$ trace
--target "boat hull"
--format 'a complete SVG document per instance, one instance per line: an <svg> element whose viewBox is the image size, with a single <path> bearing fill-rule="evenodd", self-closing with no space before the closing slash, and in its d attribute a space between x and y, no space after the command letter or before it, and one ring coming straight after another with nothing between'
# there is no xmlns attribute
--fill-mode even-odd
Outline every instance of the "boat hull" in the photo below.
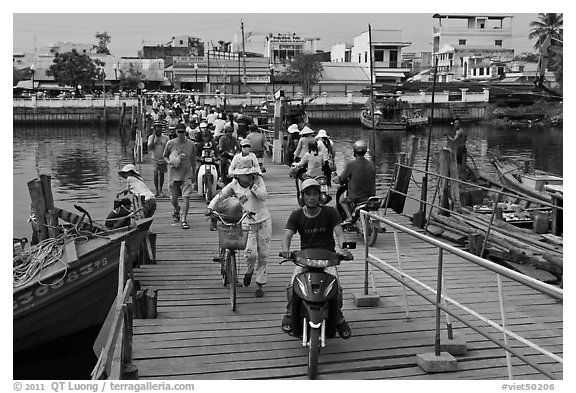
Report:
<svg viewBox="0 0 576 393"><path fill-rule="evenodd" d="M492 163L497 170L500 180L504 185L521 194L550 203L552 202L552 198L550 194L544 190L544 186L548 184L562 184L563 179L546 173L536 174L523 174L521 170L515 165L501 161L493 158Z"/></svg>
<svg viewBox="0 0 576 393"><path fill-rule="evenodd" d="M142 221L136 228L116 233L106 238L91 239L78 246L78 260L70 262L66 270L62 264L61 269L42 279L41 283L37 280L13 291L13 352L18 353L89 328L101 325L104 321L117 293L118 283L118 267L122 240L126 242L129 260L132 261L136 255L152 221L148 219Z"/></svg>
<svg viewBox="0 0 576 393"><path fill-rule="evenodd" d="M365 117L361 114L360 119L364 127L372 129L373 128L377 130L400 131L405 131L407 128L407 122L403 120L382 121L382 120L377 123L375 127L372 126L372 120Z"/></svg>

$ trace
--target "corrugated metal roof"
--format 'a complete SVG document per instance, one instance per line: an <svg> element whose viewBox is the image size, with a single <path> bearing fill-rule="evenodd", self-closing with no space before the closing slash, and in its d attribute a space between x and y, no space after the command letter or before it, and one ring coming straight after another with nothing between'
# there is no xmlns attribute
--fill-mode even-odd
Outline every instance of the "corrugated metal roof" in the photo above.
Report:
<svg viewBox="0 0 576 393"><path fill-rule="evenodd" d="M365 83L370 81L369 73L364 67L357 64L349 63L322 62L323 69L320 83L340 82L343 83L359 83L357 82Z"/></svg>

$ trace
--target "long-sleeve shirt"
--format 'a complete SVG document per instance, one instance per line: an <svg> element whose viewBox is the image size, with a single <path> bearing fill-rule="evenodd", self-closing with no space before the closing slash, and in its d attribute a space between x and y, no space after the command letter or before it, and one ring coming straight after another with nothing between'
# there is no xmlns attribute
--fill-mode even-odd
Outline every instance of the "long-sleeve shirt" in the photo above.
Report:
<svg viewBox="0 0 576 393"><path fill-rule="evenodd" d="M258 174L262 175L258 161L257 156L253 153L251 152L247 154L249 155L243 156L242 153L238 153L234 156L232 160L228 171L230 177L233 176L234 169L235 169L239 166L240 162L244 160L248 160L252 161L252 166L256 168L258 172Z"/></svg>
<svg viewBox="0 0 576 393"><path fill-rule="evenodd" d="M265 202L267 198L267 190L263 179L259 176L255 176L254 184L249 188L242 187L236 178L223 188L220 193L215 196L209 204L207 208L214 210L219 202L229 197L234 196L239 199L244 211L255 212L254 216L247 218L245 222L249 224L254 224L262 222L270 218L270 214Z"/></svg>

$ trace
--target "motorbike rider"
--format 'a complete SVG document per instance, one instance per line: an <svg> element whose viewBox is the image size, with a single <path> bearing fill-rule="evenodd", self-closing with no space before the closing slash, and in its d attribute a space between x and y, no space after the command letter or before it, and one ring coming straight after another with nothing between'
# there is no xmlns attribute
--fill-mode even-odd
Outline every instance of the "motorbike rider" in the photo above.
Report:
<svg viewBox="0 0 576 393"><path fill-rule="evenodd" d="M303 207L293 211L289 217L285 227L285 233L282 245L282 255L285 259L290 257L290 248L292 237L297 231L300 235L301 249L320 248L334 252L336 245L334 237L335 234L340 254L350 257L350 252L342 247L345 240L344 234L341 224L341 218L337 210L333 206L320 206L320 184L314 179L307 179L302 183ZM282 330L287 333L292 332L292 285L297 275L305 271L304 267L296 266L287 289L287 310L282 320ZM337 331L342 338L346 339L351 336L351 330L341 311L342 303L342 287L339 281L338 301L338 312L336 316ZM336 266L332 266L325 269L326 272L338 277Z"/></svg>
<svg viewBox="0 0 576 393"><path fill-rule="evenodd" d="M314 138L314 131L307 126L304 126L299 132L300 137L298 141L298 144L294 153L294 161L298 162L298 161L302 159L304 155L308 152L308 148L309 144Z"/></svg>
<svg viewBox="0 0 576 393"><path fill-rule="evenodd" d="M257 169L257 174L262 175L258 162L257 158L255 154L251 152L251 145L250 141L246 139L243 139L240 141L241 151L234 156L228 170L228 175L233 176L234 169L243 165L244 165L244 162L248 162Z"/></svg>
<svg viewBox="0 0 576 393"><path fill-rule="evenodd" d="M233 135L233 127L228 123L224 128L225 134L218 140L218 151L221 161L221 181L226 184L231 180L231 176L228 176L228 169L231 163L232 158L236 153L240 151L240 146L238 140Z"/></svg>
<svg viewBox="0 0 576 393"><path fill-rule="evenodd" d="M347 217L343 224L347 224L353 221L352 214L357 203L365 201L370 197L375 195L375 180L376 172L374 163L366 159L365 155L367 151L367 145L363 140L357 140L353 146L353 152L355 159L351 161L347 161L343 171L339 176L335 176L334 181L337 183L348 182L348 196L340 202L345 212Z"/></svg>
<svg viewBox="0 0 576 393"><path fill-rule="evenodd" d="M261 132L257 124L253 123L249 125L249 131L250 131L246 137L251 143L251 151L255 154L258 159L263 159L265 146L265 141L264 136ZM264 174L267 170L261 164L261 170Z"/></svg>

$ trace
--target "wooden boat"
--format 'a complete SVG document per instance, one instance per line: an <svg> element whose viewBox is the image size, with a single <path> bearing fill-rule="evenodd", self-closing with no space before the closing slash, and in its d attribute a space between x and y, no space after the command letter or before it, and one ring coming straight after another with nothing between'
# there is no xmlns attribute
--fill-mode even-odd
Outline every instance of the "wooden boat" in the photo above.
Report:
<svg viewBox="0 0 576 393"><path fill-rule="evenodd" d="M552 200L550 193L546 191L546 186L552 185L559 186L563 186L563 178L551 174L543 171L529 169L529 165L525 163L519 164L515 162L492 155L490 161L497 171L501 182L506 186L522 195L529 196L551 204Z"/></svg>
<svg viewBox="0 0 576 393"><path fill-rule="evenodd" d="M360 115L360 120L364 127L371 129L373 128L377 130L402 131L406 130L408 125L407 120L402 118L394 119L384 119L382 116L382 112L378 111L375 111L375 126L373 127L372 117L368 110L363 110Z"/></svg>
<svg viewBox="0 0 576 393"><path fill-rule="evenodd" d="M420 110L416 110L411 116L406 118L407 126L410 127L422 127L428 124L429 122L429 118L423 114Z"/></svg>
<svg viewBox="0 0 576 393"><path fill-rule="evenodd" d="M96 224L91 224L91 230L87 230L87 224L83 222L67 229L64 234L56 238L52 238L28 249L14 259L13 318L13 352L18 353L89 328L102 324L116 295L118 282L118 265L120 258L121 243L126 242L128 253L126 261L132 261L139 249L152 222L152 217L136 221L130 226L113 230L108 230ZM33 270L24 278L16 273L26 257L26 251L34 251L36 247L51 247L59 252L38 260L44 262L48 259L56 260L53 264ZM78 215L58 209L60 218L66 215L74 217Z"/></svg>

